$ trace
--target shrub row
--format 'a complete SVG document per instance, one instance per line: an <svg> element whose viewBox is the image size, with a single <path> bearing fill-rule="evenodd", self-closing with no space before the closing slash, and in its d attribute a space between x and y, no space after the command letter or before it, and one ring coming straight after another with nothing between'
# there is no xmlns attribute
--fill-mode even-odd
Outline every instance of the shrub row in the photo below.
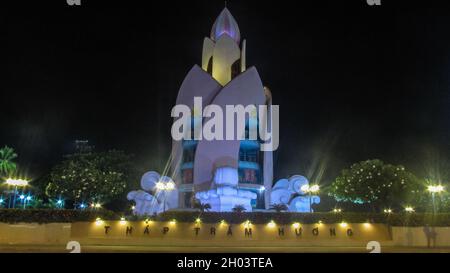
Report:
<svg viewBox="0 0 450 273"><path fill-rule="evenodd" d="M110 211L106 210L99 210L95 211L87 210L78 210L38 209L0 209L0 222L9 223L17 223L21 222L25 223L29 223L33 222L38 223L60 223L82 221L93 221L99 217L106 220L115 220L119 217L114 213Z"/></svg>
<svg viewBox="0 0 450 273"><path fill-rule="evenodd" d="M168 211L156 217L156 220L163 221L168 221L175 219L179 222L191 222L198 218L203 222L208 223L216 223L224 220L228 223L238 224L248 220L255 224L265 224L273 220L279 224L291 224L295 222L306 224L311 224L321 222L325 224L339 223L343 222L352 223L380 223L389 224L393 226L422 226L426 225L445 226L450 226L450 213L435 214L434 218L432 214L422 213L383 214L381 213L295 213L283 212L279 213L273 212L264 212L242 213L226 212L222 213L208 212L203 213L190 211Z"/></svg>
<svg viewBox="0 0 450 273"><path fill-rule="evenodd" d="M369 221L382 223L386 222L386 216L381 214L346 213L311 213L269 212L257 212L247 213L225 212L221 213L211 212L203 212L205 213L186 211L168 211L156 217L157 220L168 221L175 219L180 222L186 222L193 221L197 218L201 218L202 222L209 223L216 223L224 220L228 223L238 224L248 220L255 224L265 224L273 220L274 221L279 224L290 224L296 222L307 224L317 223L320 221L323 223L339 223L343 221L357 223L361 222L362 223Z"/></svg>
<svg viewBox="0 0 450 273"><path fill-rule="evenodd" d="M265 224L273 220L278 224L288 225L297 222L304 224L311 224L320 222L327 224L344 222L353 223L382 223L389 224L393 226L422 226L426 225L445 226L450 226L450 213L443 213L434 215L429 213L382 214L378 213L311 213L269 212L258 212L246 213L224 212L220 213L216 212L176 211L168 211L155 217L150 218L159 221L170 221L174 219L178 222L192 222L199 218L205 223L217 223L224 220L228 223L239 224L248 220L255 224ZM22 209L0 209L0 222L8 223L29 222L43 223L60 222L95 221L98 217L104 220L119 220L120 216L111 211L103 210L94 211L86 210L82 211L78 210ZM127 217L129 221L139 220L139 217Z"/></svg>

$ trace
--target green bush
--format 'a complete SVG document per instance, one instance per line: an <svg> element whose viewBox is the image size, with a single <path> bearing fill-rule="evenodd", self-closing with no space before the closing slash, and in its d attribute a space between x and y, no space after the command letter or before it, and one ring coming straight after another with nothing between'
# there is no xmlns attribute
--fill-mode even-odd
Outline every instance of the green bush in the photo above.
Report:
<svg viewBox="0 0 450 273"><path fill-rule="evenodd" d="M33 222L38 223L61 223L65 222L88 221L93 221L99 217L106 220L116 220L120 218L111 211L103 210L94 211L86 210L83 211L79 210L67 210L45 209L0 209L0 222L9 223L18 223L20 222L29 223Z"/></svg>
<svg viewBox="0 0 450 273"><path fill-rule="evenodd" d="M174 219L178 222L193 222L199 217L203 223L218 223L223 220L232 224L240 224L248 220L255 224L266 224L272 220L281 225L287 225L297 222L304 224L314 224L320 221L325 224L330 224L343 222L354 223L382 223L394 226L422 226L426 225L445 226L450 226L450 213L439 213L434 216L430 213L404 213L392 214L368 213L300 213L282 212L278 213L274 212L253 212L249 213L223 212L173 211L167 211L155 217L147 217L157 221L169 221ZM94 221L99 217L104 220L119 220L121 216L107 210L100 210L96 211L84 210L28 209L0 209L0 222L11 223L16 223L20 222L29 223L33 222L38 223L74 222L83 221ZM138 221L148 218L144 217L131 216L126 218L130 221Z"/></svg>
<svg viewBox="0 0 450 273"><path fill-rule="evenodd" d="M450 226L450 213L437 213L434 217L432 213L405 213L403 214L394 214L389 217L388 223L393 226L422 226L426 225L441 226Z"/></svg>
<svg viewBox="0 0 450 273"><path fill-rule="evenodd" d="M415 213L393 214L369 213L298 213L282 212L278 213L274 212L258 212L246 213L224 212L220 213L216 212L204 212L204 213L189 211L168 211L157 216L155 220L164 221L169 221L173 219L179 222L192 222L199 217L203 223L217 223L224 220L228 223L239 224L248 220L255 224L266 224L272 220L279 224L287 225L296 222L304 224L311 224L321 222L325 224L339 223L344 221L350 223L380 223L389 224L395 226L421 226L425 225L450 226L450 213L435 214L434 220L432 214Z"/></svg>
<svg viewBox="0 0 450 273"><path fill-rule="evenodd" d="M280 224L290 224L294 222L299 222L305 224L311 224L320 222L324 223L338 223L343 221L357 223L363 223L368 221L381 223L386 222L386 216L381 214L347 213L298 213L282 212L278 213L274 212L254 212L250 213L224 212L220 213L216 212L206 212L202 213L198 212L176 211L168 211L156 217L156 220L167 221L174 219L179 222L191 222L200 216L202 222L211 223L216 223L224 220L228 223L239 224L248 220L255 224L266 224L272 220Z"/></svg>

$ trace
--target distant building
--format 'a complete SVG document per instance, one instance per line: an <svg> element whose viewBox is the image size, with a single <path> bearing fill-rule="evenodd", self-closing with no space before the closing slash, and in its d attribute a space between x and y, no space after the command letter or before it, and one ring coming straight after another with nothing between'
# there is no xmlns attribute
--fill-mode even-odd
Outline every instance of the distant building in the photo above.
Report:
<svg viewBox="0 0 450 273"><path fill-rule="evenodd" d="M91 145L89 145L89 141L87 140L75 140L74 145L75 149L75 153L90 153L94 150L95 146Z"/></svg>

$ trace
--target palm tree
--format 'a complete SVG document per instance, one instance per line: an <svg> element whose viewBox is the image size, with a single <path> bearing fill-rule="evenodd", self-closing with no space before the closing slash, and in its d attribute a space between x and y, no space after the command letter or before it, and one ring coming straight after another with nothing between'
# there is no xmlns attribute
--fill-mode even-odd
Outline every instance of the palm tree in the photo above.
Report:
<svg viewBox="0 0 450 273"><path fill-rule="evenodd" d="M211 209L211 205L207 203L203 203L197 202L196 204L195 202L194 208L198 209L199 210L202 212L209 211Z"/></svg>
<svg viewBox="0 0 450 273"><path fill-rule="evenodd" d="M14 149L7 146L3 147L5 148L0 149L0 173L7 175L11 174L12 172L16 170L16 164L11 160L14 160L18 156L14 151Z"/></svg>
<svg viewBox="0 0 450 273"><path fill-rule="evenodd" d="M245 211L247 209L242 205L237 205L231 210L234 212L241 213Z"/></svg>
<svg viewBox="0 0 450 273"><path fill-rule="evenodd" d="M271 205L270 209L274 210L278 213L282 211L287 211L288 209L287 205L283 204L275 204Z"/></svg>

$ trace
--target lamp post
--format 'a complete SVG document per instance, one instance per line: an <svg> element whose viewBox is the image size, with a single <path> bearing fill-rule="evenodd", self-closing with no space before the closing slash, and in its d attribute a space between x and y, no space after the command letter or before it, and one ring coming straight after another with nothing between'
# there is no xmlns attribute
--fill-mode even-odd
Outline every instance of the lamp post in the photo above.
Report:
<svg viewBox="0 0 450 273"><path fill-rule="evenodd" d="M59 195L58 200L56 202L56 207L60 209L64 207L64 202L62 198L61 199L61 195Z"/></svg>
<svg viewBox="0 0 450 273"><path fill-rule="evenodd" d="M25 203L24 208L25 210L25 206L28 204L30 204L28 203L32 200L32 196L30 195L28 195L25 199Z"/></svg>
<svg viewBox="0 0 450 273"><path fill-rule="evenodd" d="M441 185L429 185L427 189L431 194L432 198L433 210L433 215L436 214L436 208L435 199L435 195L440 193L444 191L444 187Z"/></svg>
<svg viewBox="0 0 450 273"><path fill-rule="evenodd" d="M17 190L18 187L23 187L27 186L29 182L27 180L21 179L8 178L6 181L6 184L14 187L14 192L12 202L12 208L15 208L15 206ZM11 199L8 206L8 208L11 208Z"/></svg>
<svg viewBox="0 0 450 273"><path fill-rule="evenodd" d="M25 199L25 195L22 193L19 197L20 201L21 200L23 207L24 208L25 208L26 200Z"/></svg>
<svg viewBox="0 0 450 273"><path fill-rule="evenodd" d="M320 188L320 186L316 184L317 185L311 185L306 184L301 187L301 190L309 195L309 205L310 213L312 213L312 194L315 194L319 192Z"/></svg>
<svg viewBox="0 0 450 273"><path fill-rule="evenodd" d="M171 181L167 182L164 182L160 181L156 183L156 189L163 192L163 212L165 212L166 208L166 192L169 191L174 190L175 188L175 183Z"/></svg>

